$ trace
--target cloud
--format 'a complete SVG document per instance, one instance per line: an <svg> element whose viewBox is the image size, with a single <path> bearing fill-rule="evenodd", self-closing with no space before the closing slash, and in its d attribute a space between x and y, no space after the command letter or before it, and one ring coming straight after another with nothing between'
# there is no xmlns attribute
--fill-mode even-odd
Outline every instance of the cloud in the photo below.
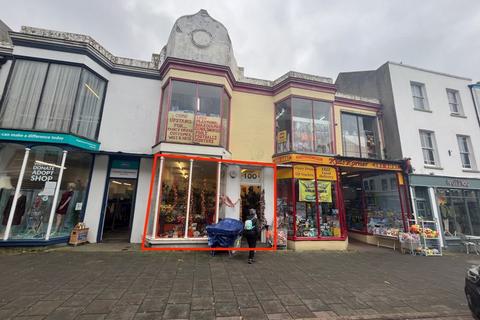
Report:
<svg viewBox="0 0 480 320"><path fill-rule="evenodd" d="M345 0L341 1L325 0L286 0L282 1L234 0L225 1L195 0L162 0L68 1L56 0L38 1L16 0L2 5L2 19L16 31L22 24L57 30L89 34L115 55L149 60L152 53L158 53L166 42L174 21L182 15L195 13L201 8L207 9L212 16L224 24L229 31L239 65L243 66L247 75L267 79L274 79L290 70L298 71L336 78L337 72L372 69L376 68L386 61L391 60L480 80L480 60L476 58L480 48L478 33L480 29L480 1L472 0L401 0L392 1L378 0Z"/></svg>

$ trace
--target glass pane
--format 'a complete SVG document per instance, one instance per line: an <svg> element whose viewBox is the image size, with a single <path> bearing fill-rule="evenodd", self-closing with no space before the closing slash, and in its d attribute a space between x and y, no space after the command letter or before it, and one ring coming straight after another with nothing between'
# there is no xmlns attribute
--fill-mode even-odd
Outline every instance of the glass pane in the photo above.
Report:
<svg viewBox="0 0 480 320"><path fill-rule="evenodd" d="M161 113L159 121L160 121L159 132L158 137L159 137L158 141L164 141L165 139L165 132L167 121L168 107L170 85L167 85L164 89L162 93L162 100Z"/></svg>
<svg viewBox="0 0 480 320"><path fill-rule="evenodd" d="M332 130L331 123L331 104L326 102L313 101L314 113L315 139L315 152L320 153L324 153L329 154L333 153L333 143L331 134Z"/></svg>
<svg viewBox="0 0 480 320"><path fill-rule="evenodd" d="M192 143L193 141L194 117L195 119L194 113L197 108L196 93L196 84L187 82L172 81L172 94L169 113L168 111L167 132L166 142Z"/></svg>
<svg viewBox="0 0 480 320"><path fill-rule="evenodd" d="M69 132L71 119L77 91L81 72L81 68L77 67L62 65L51 64L48 73L40 106L35 124L35 129L52 131Z"/></svg>
<svg viewBox="0 0 480 320"><path fill-rule="evenodd" d="M369 233L385 235L398 235L399 231L403 230L403 219L402 212L398 190L393 190L383 191L379 189L381 179L390 179L394 177L395 173L390 173L386 174L379 174L370 176L370 189L364 191L365 195L365 203L367 214L367 230Z"/></svg>
<svg viewBox="0 0 480 320"><path fill-rule="evenodd" d="M359 115L358 119L360 132L360 140L362 153L362 157L375 158L379 158L379 143L377 125L376 118L370 117L360 117Z"/></svg>
<svg viewBox="0 0 480 320"><path fill-rule="evenodd" d="M359 141L357 121L357 117L353 115L342 113L341 118L342 133L343 151L343 156L361 157Z"/></svg>
<svg viewBox="0 0 480 320"><path fill-rule="evenodd" d="M100 119L101 106L102 104L106 82L85 69L83 69L80 81L79 91L77 97L71 131L73 133L86 138L93 139L97 139L97 131Z"/></svg>
<svg viewBox="0 0 480 320"><path fill-rule="evenodd" d="M293 218L294 220L293 211L293 200L292 179L287 177L291 177L292 173L292 168L283 168L278 170L278 176L284 176L277 179L277 233L278 245L286 245L287 236L294 236Z"/></svg>
<svg viewBox="0 0 480 320"><path fill-rule="evenodd" d="M45 77L48 66L48 63L22 60L16 60L14 66L13 72L8 86L0 112L0 126L4 128L32 129L34 122Z"/></svg>
<svg viewBox="0 0 480 320"><path fill-rule="evenodd" d="M229 129L229 125L230 105L230 100L229 96L225 93L223 95L223 101L222 122L222 140L221 144L224 148L228 148Z"/></svg>
<svg viewBox="0 0 480 320"><path fill-rule="evenodd" d="M21 193L17 203L16 213L18 212L17 217L14 217L14 222L11 230L10 239L45 239L56 186L57 186L63 152L60 148L48 146L38 146L31 149L25 172L21 189Z"/></svg>
<svg viewBox="0 0 480 320"><path fill-rule="evenodd" d="M86 196L92 162L92 155L84 152L70 151L67 155L59 195L56 206L55 216L50 237L62 237L69 236L73 228L78 222L83 221L83 213L85 209Z"/></svg>
<svg viewBox="0 0 480 320"><path fill-rule="evenodd" d="M431 209L430 198L428 192L428 188L426 187L415 187L414 189L415 199L416 211L417 217L422 218L425 220L433 220L432 210Z"/></svg>
<svg viewBox="0 0 480 320"><path fill-rule="evenodd" d="M291 100L287 99L277 104L275 108L276 142L276 152L279 153L287 152L291 150L291 113Z"/></svg>
<svg viewBox="0 0 480 320"><path fill-rule="evenodd" d="M190 171L190 162L186 161L169 159L165 159L162 175L162 184L161 201L159 215L158 236L165 238L183 238L185 234L185 222L187 210L188 187Z"/></svg>
<svg viewBox="0 0 480 320"><path fill-rule="evenodd" d="M203 85L199 84L198 87L198 93L199 97L194 124L194 143L205 145L214 145L218 146L220 143L220 130L221 124L220 111L220 107L222 91L221 87Z"/></svg>
<svg viewBox="0 0 480 320"><path fill-rule="evenodd" d="M473 235L468 207L468 202L461 190L455 189L437 189L437 196L443 228L446 237L450 236Z"/></svg>
<svg viewBox="0 0 480 320"><path fill-rule="evenodd" d="M5 229L7 225L16 185L17 185L20 172L25 152L25 146L21 145L5 143L0 143L0 213L2 222L0 226L0 240L3 239ZM19 202L20 204L14 212L14 223L22 220L25 213L25 206Z"/></svg>
<svg viewBox="0 0 480 320"><path fill-rule="evenodd" d="M337 204L337 199L335 185L335 181L317 181L318 198L320 210L320 235L323 237L342 237L341 231L340 218L339 210Z"/></svg>
<svg viewBox="0 0 480 320"><path fill-rule="evenodd" d="M198 161L193 162L192 179L192 198L189 218L188 233L188 237L198 238L201 237L207 237L206 226L215 223L216 198L217 190L217 163L214 162Z"/></svg>
<svg viewBox="0 0 480 320"><path fill-rule="evenodd" d="M316 203L315 184L315 180L304 180L296 179L297 198L296 207L296 237L317 237L318 235L317 216Z"/></svg>
<svg viewBox="0 0 480 320"><path fill-rule="evenodd" d="M294 150L298 152L314 152L313 143L313 138L312 101L303 99L293 98L292 100L293 114L292 121L293 119Z"/></svg>

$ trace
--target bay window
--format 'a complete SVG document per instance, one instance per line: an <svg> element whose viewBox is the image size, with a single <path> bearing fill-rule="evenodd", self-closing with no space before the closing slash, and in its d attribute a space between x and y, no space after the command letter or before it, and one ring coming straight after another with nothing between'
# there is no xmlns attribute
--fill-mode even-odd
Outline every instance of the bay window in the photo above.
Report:
<svg viewBox="0 0 480 320"><path fill-rule="evenodd" d="M276 139L276 153L280 153L292 151L306 153L333 154L332 125L332 104L327 102L300 98L289 98L276 104L275 109L276 131L275 135Z"/></svg>
<svg viewBox="0 0 480 320"><path fill-rule="evenodd" d="M102 104L107 82L83 67L53 63L16 59L14 63L10 80L6 88L0 111L0 127L8 129L21 129L69 133L95 140L98 135L98 129L100 121Z"/></svg>
<svg viewBox="0 0 480 320"><path fill-rule="evenodd" d="M194 144L227 147L228 139L228 126L230 109L230 99L228 95L221 86L209 85L191 82L171 80L163 90L162 106L159 133L159 141L190 144Z"/></svg>

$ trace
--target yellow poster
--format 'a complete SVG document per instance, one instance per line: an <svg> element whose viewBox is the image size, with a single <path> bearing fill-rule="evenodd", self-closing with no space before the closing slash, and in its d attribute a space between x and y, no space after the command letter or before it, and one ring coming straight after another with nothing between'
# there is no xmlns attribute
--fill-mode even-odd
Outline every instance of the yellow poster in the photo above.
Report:
<svg viewBox="0 0 480 320"><path fill-rule="evenodd" d="M304 179L313 180L315 176L314 172L314 168L313 166L305 165L296 165L292 168L294 168L294 177L300 179Z"/></svg>
<svg viewBox="0 0 480 320"><path fill-rule="evenodd" d="M195 119L194 142L205 145L220 145L220 129L221 121L220 117L214 117L202 115L196 115Z"/></svg>
<svg viewBox="0 0 480 320"><path fill-rule="evenodd" d="M299 180L299 201L312 202L316 202L315 191L315 180ZM331 181L318 181L317 185L318 193L318 199L320 203L332 203Z"/></svg>
<svg viewBox="0 0 480 320"><path fill-rule="evenodd" d="M287 140L287 131L285 130L281 131L280 130L277 134L277 143L285 143Z"/></svg>
<svg viewBox="0 0 480 320"><path fill-rule="evenodd" d="M332 193L331 182L329 181L318 181L317 184L319 202L327 203L331 203L332 201Z"/></svg>
<svg viewBox="0 0 480 320"><path fill-rule="evenodd" d="M316 201L315 192L315 181L313 180L299 180L299 201L314 202Z"/></svg>
<svg viewBox="0 0 480 320"><path fill-rule="evenodd" d="M316 166L317 179L322 180L331 180L335 181L336 179L336 171L334 167L324 166L318 166L317 168Z"/></svg>
<svg viewBox="0 0 480 320"><path fill-rule="evenodd" d="M194 116L192 113L188 113L175 111L170 111L168 114L167 131L167 135L166 140L170 142L192 143L193 139L193 124Z"/></svg>

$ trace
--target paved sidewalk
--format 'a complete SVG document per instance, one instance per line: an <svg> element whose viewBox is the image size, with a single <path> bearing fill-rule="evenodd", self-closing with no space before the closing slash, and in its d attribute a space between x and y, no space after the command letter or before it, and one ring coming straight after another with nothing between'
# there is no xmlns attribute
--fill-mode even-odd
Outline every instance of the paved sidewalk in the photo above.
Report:
<svg viewBox="0 0 480 320"><path fill-rule="evenodd" d="M442 257L418 257L403 255L387 250L369 247L368 250L341 252L269 252L257 253L257 262L251 266L246 263L246 253L239 253L233 257L222 254L214 257L202 252L143 252L134 251L106 252L91 252L87 250L56 250L48 252L0 255L0 319L82 319L214 319L289 319L293 318L346 319L470 319L463 291L464 274L467 266L480 262L480 256L450 255Z"/></svg>

